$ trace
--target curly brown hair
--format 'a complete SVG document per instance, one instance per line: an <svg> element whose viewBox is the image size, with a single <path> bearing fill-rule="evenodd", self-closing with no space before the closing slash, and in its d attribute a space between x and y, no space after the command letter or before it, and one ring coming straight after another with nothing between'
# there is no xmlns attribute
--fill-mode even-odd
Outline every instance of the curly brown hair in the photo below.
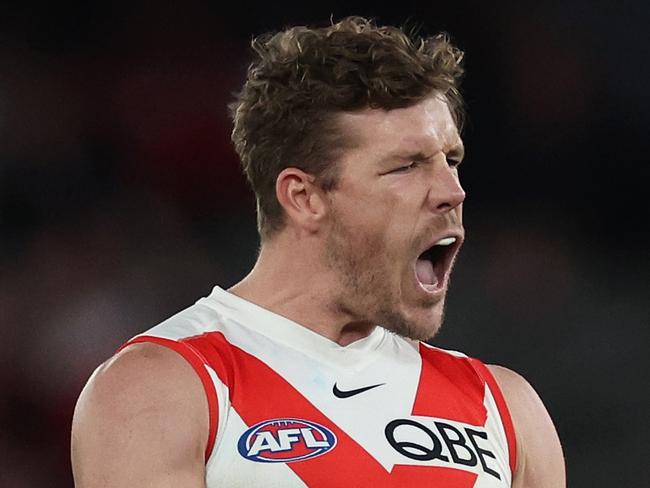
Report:
<svg viewBox="0 0 650 488"><path fill-rule="evenodd" d="M369 107L388 110L412 106L436 91L445 96L458 127L462 127L463 102L457 86L463 71L461 64L463 53L452 45L445 34L423 38L392 26L377 26L373 21L360 17L349 17L323 28L294 27L277 33L269 33L253 39L252 46L256 56L248 69L247 81L229 108L234 122L232 140L257 199L258 229L263 240L271 236L285 225L283 210L276 197L275 186L277 177L284 168L295 167L315 176L320 186L328 192L336 187L338 175L336 160L351 143L337 127L335 114Z"/></svg>

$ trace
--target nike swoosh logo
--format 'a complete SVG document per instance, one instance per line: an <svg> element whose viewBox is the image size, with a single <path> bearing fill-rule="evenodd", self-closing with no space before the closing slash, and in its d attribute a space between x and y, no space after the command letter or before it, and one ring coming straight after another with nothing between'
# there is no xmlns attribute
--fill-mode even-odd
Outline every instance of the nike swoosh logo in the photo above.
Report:
<svg viewBox="0 0 650 488"><path fill-rule="evenodd" d="M364 392L377 387L385 385L385 383L377 384L364 387L356 389L344 391L340 390L335 383L332 391L334 395L338 398L348 398L353 396Z"/></svg>

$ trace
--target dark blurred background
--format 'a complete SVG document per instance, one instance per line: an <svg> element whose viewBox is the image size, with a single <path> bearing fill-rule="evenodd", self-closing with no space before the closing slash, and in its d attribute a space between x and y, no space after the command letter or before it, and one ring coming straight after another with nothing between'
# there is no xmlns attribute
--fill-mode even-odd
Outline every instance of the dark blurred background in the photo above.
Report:
<svg viewBox="0 0 650 488"><path fill-rule="evenodd" d="M647 403L650 399L646 350L649 341L647 180L650 101L650 4L644 1L484 2L332 2L310 5L242 0L229 4L213 2L25 2L1 5L0 31L0 487L72 487L69 463L69 430L76 397L93 369L127 339L207 294L216 283L226 287L240 279L254 262L257 245L253 200L230 144L226 105L244 78L250 36L291 24L321 24L353 13L377 18L379 22L420 26L423 34L446 30L466 53L467 76L463 85L471 116L464 134L468 155L461 172L468 198L465 209L468 240L457 267L445 327L434 343L514 368L528 378L540 393L556 423L566 452L569 487L649 487Z"/></svg>

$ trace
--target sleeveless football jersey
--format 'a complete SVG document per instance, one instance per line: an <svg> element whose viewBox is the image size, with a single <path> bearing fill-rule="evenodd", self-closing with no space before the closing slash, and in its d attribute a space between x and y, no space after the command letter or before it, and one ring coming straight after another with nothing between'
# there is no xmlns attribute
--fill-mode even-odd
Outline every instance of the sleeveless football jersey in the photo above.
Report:
<svg viewBox="0 0 650 488"><path fill-rule="evenodd" d="M210 411L209 440L206 452L206 484L207 488L252 487L384 487L495 488L510 487L515 463L515 441L513 427L502 395L487 367L465 355L410 341L378 327L367 337L343 347L297 324L217 287L209 296L124 344L151 342L173 349L189 362L203 383Z"/></svg>

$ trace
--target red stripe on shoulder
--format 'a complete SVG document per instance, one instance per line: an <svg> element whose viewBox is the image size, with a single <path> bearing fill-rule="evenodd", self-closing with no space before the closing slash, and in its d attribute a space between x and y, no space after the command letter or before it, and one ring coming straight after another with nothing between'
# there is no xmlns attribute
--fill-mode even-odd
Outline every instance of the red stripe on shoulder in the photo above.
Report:
<svg viewBox="0 0 650 488"><path fill-rule="evenodd" d="M412 413L416 415L444 418L449 420L458 421L473 425L483 426L487 418L487 412L483 403L484 395L484 383L481 376L477 375L468 358L454 356L448 352L420 344L419 348L422 360L422 366L419 383Z"/></svg>
<svg viewBox="0 0 650 488"><path fill-rule="evenodd" d="M189 344L184 341L178 341L152 336L141 335L123 344L118 350L118 352L131 344L144 343L154 343L168 348L173 350L182 356L192 367L200 378L205 391L208 403L209 413L209 429L208 440L205 452L205 457L206 463L209 458L215 443L219 416L218 409L218 400L216 390L213 382L205 366L209 364L203 356Z"/></svg>
<svg viewBox="0 0 650 488"><path fill-rule="evenodd" d="M472 364L480 375L484 378L490 388L494 398L504 427L509 450L509 463L511 471L514 476L516 464L516 439L514 427L510 413L502 391L497 382L494 376L487 366L479 360L472 358L471 360Z"/></svg>
<svg viewBox="0 0 650 488"><path fill-rule="evenodd" d="M188 345L202 357L205 363L209 365L216 373L222 383L228 387L230 396L232 399L236 385L235 359L232 353L233 346L225 337L221 332L207 332L200 335L190 337L182 339L182 342Z"/></svg>

